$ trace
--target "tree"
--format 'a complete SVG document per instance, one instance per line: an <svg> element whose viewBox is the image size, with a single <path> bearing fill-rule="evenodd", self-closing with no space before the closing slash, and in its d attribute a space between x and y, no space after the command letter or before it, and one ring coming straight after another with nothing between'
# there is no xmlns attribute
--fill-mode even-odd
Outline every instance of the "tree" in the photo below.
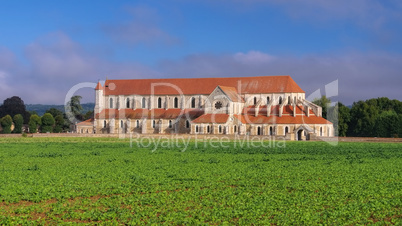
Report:
<svg viewBox="0 0 402 226"><path fill-rule="evenodd" d="M49 113L55 118L59 115L63 116L63 112L55 108L51 108L49 109L44 113Z"/></svg>
<svg viewBox="0 0 402 226"><path fill-rule="evenodd" d="M62 115L57 115L55 118L55 124L54 131L55 133L59 133L63 131L63 128L65 121Z"/></svg>
<svg viewBox="0 0 402 226"><path fill-rule="evenodd" d="M401 118L402 119L401 115L399 115L394 111L391 110L387 111L383 111L379 116L376 121L374 129L375 133L376 136L381 137L398 137L402 136L401 132L402 122Z"/></svg>
<svg viewBox="0 0 402 226"><path fill-rule="evenodd" d="M350 109L342 104L343 103L339 103L337 104L338 110L338 136L343 136L343 137L347 135L348 128L349 128L348 124L350 123L351 118L350 113Z"/></svg>
<svg viewBox="0 0 402 226"><path fill-rule="evenodd" d="M12 132L16 133L20 133L22 132L22 128L24 120L22 115L20 114L18 114L13 117L14 125L14 131Z"/></svg>
<svg viewBox="0 0 402 226"><path fill-rule="evenodd" d="M6 134L12 133L11 132L11 127L13 122L11 116L9 115L7 115L2 118L1 118L0 122L1 120L1 125L3 129L3 133Z"/></svg>
<svg viewBox="0 0 402 226"><path fill-rule="evenodd" d="M53 132L53 128L55 124L55 120L51 114L50 113L46 113L42 116L41 120L42 124L41 125L41 132L44 133L49 132Z"/></svg>
<svg viewBox="0 0 402 226"><path fill-rule="evenodd" d="M351 119L350 124L350 128L348 131L348 136L369 137L376 136L374 130L375 122L379 114L379 108L370 101L360 101L353 104L350 113ZM372 105L367 104L371 103Z"/></svg>
<svg viewBox="0 0 402 226"><path fill-rule="evenodd" d="M89 111L83 116L83 120L87 120L90 119L94 117L94 111Z"/></svg>
<svg viewBox="0 0 402 226"><path fill-rule="evenodd" d="M83 98L80 96L73 96L68 103L67 110L66 112L69 116L70 117L68 117L72 123L74 123L70 118L71 118L70 116L71 116L81 121L83 120L83 117L81 113L82 109L83 109L81 105L80 100ZM71 115L69 115L70 113Z"/></svg>
<svg viewBox="0 0 402 226"><path fill-rule="evenodd" d="M331 102L330 98L329 100L324 94L320 99L317 99L313 100L313 103L317 105L322 107L322 117L326 119L327 119L327 116L328 108Z"/></svg>
<svg viewBox="0 0 402 226"><path fill-rule="evenodd" d="M28 120L30 116L29 112L26 111L26 109L25 105L23 101L20 97L16 96L13 96L13 97L5 99L2 106L0 106L0 117L4 117L5 115L9 115L12 117L18 114L20 114L23 116L24 120L24 122L28 122Z"/></svg>
<svg viewBox="0 0 402 226"><path fill-rule="evenodd" d="M37 115L31 115L30 120L28 124L29 125L29 129L30 133L36 133L38 128L41 124L41 118Z"/></svg>

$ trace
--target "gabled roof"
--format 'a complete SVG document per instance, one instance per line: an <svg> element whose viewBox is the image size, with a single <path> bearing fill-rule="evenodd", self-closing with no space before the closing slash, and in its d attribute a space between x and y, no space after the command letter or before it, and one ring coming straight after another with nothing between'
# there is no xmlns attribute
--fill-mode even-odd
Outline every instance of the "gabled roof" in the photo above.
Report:
<svg viewBox="0 0 402 226"><path fill-rule="evenodd" d="M152 88L154 95L176 95L180 94L189 95L203 94L208 95L218 86L236 87L238 93L243 94L247 93L251 94L262 93L305 93L290 76L261 76L259 77L236 77L214 78L187 78L165 79L142 79L120 80L106 80L104 88L105 92L105 95L131 95L135 94L140 95L148 95L152 94Z"/></svg>
<svg viewBox="0 0 402 226"><path fill-rule="evenodd" d="M237 91L234 87L220 86L218 87L228 96L231 101L236 102L244 102L243 98L239 95Z"/></svg>

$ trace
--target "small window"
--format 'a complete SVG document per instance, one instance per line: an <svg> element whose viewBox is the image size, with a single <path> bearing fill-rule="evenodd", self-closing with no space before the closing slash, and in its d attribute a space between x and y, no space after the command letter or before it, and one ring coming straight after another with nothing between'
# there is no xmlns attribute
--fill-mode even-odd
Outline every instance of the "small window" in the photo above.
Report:
<svg viewBox="0 0 402 226"><path fill-rule="evenodd" d="M257 99L258 98L254 97L254 105L258 104L257 103Z"/></svg>
<svg viewBox="0 0 402 226"><path fill-rule="evenodd" d="M291 98L292 97L288 96L288 105L291 104Z"/></svg>
<svg viewBox="0 0 402 226"><path fill-rule="evenodd" d="M169 120L169 128L172 128L172 120Z"/></svg>
<svg viewBox="0 0 402 226"><path fill-rule="evenodd" d="M174 108L178 108L178 99L176 96L174 99Z"/></svg>
<svg viewBox="0 0 402 226"><path fill-rule="evenodd" d="M197 124L195 128L196 131L194 132L198 133L199 132L199 128Z"/></svg>
<svg viewBox="0 0 402 226"><path fill-rule="evenodd" d="M121 120L120 125L121 129L122 128L124 127L124 123L123 120Z"/></svg>
<svg viewBox="0 0 402 226"><path fill-rule="evenodd" d="M208 124L207 129L207 133L210 133L210 126Z"/></svg>
<svg viewBox="0 0 402 226"><path fill-rule="evenodd" d="M323 136L323 131L321 126L320 129L320 136Z"/></svg>
<svg viewBox="0 0 402 226"><path fill-rule="evenodd" d="M140 126L139 120L136 120L136 127L139 128Z"/></svg>
<svg viewBox="0 0 402 226"><path fill-rule="evenodd" d="M285 130L285 136L289 131L289 129L286 125Z"/></svg>
<svg viewBox="0 0 402 226"><path fill-rule="evenodd" d="M272 137L273 133L273 130L272 125L269 129L269 133Z"/></svg>
<svg viewBox="0 0 402 226"><path fill-rule="evenodd" d="M157 103L158 107L158 108L162 108L162 99L160 96L158 99L158 105Z"/></svg>
<svg viewBox="0 0 402 226"><path fill-rule="evenodd" d="M104 120L104 128L106 128L107 124L106 120Z"/></svg>
<svg viewBox="0 0 402 226"><path fill-rule="evenodd" d="M282 97L279 97L279 105L283 104L282 103Z"/></svg>
<svg viewBox="0 0 402 226"><path fill-rule="evenodd" d="M130 108L130 100L128 97L126 100L126 108Z"/></svg>
<svg viewBox="0 0 402 226"><path fill-rule="evenodd" d="M222 127L223 126L219 125L219 133L222 133Z"/></svg>
<svg viewBox="0 0 402 226"><path fill-rule="evenodd" d="M191 108L195 108L196 104L194 103L196 102L194 97L192 97L191 102Z"/></svg>
<svg viewBox="0 0 402 226"><path fill-rule="evenodd" d="M142 98L142 108L146 108L146 99L145 98L146 97Z"/></svg>
<svg viewBox="0 0 402 226"><path fill-rule="evenodd" d="M294 103L292 104L296 104L296 97L294 97Z"/></svg>
<svg viewBox="0 0 402 226"><path fill-rule="evenodd" d="M234 129L234 133L238 132L237 131L237 126L235 124Z"/></svg>
<svg viewBox="0 0 402 226"><path fill-rule="evenodd" d="M261 127L258 126L257 129L257 135L261 135Z"/></svg>
<svg viewBox="0 0 402 226"><path fill-rule="evenodd" d="M190 124L188 120L186 122L186 128L189 128L190 126Z"/></svg>
<svg viewBox="0 0 402 226"><path fill-rule="evenodd" d="M152 123L152 128L155 128L156 124L156 121L154 119Z"/></svg>
<svg viewBox="0 0 402 226"><path fill-rule="evenodd" d="M110 109L114 108L113 107L113 100L114 99L110 98Z"/></svg>
<svg viewBox="0 0 402 226"><path fill-rule="evenodd" d="M270 101L270 97L268 95L267 100L267 105L269 105Z"/></svg>

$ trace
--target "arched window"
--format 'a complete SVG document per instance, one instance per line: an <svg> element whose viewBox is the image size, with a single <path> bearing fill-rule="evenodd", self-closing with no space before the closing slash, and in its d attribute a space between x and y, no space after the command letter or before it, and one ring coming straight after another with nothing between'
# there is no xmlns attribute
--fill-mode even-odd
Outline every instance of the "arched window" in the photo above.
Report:
<svg viewBox="0 0 402 226"><path fill-rule="evenodd" d="M219 125L219 133L222 133L222 127L223 126Z"/></svg>
<svg viewBox="0 0 402 226"><path fill-rule="evenodd" d="M111 97L109 101L110 103L110 107L108 108L112 109L113 107L113 99Z"/></svg>
<svg viewBox="0 0 402 226"><path fill-rule="evenodd" d="M104 120L104 128L106 128L107 124L106 120Z"/></svg>
<svg viewBox="0 0 402 226"><path fill-rule="evenodd" d="M320 136L323 136L323 131L321 126L320 129Z"/></svg>
<svg viewBox="0 0 402 226"><path fill-rule="evenodd" d="M172 120L169 120L169 128L172 128Z"/></svg>
<svg viewBox="0 0 402 226"><path fill-rule="evenodd" d="M176 96L174 99L174 108L178 108L178 99Z"/></svg>
<svg viewBox="0 0 402 226"><path fill-rule="evenodd" d="M198 125L196 125L195 130L196 133L200 132L199 131Z"/></svg>
<svg viewBox="0 0 402 226"><path fill-rule="evenodd" d="M207 129L207 133L210 133L210 126L208 124Z"/></svg>
<svg viewBox="0 0 402 226"><path fill-rule="evenodd" d="M261 127L258 126L257 129L257 135L261 135Z"/></svg>
<svg viewBox="0 0 402 226"><path fill-rule="evenodd" d="M285 136L289 131L289 129L286 125L285 130Z"/></svg>
<svg viewBox="0 0 402 226"><path fill-rule="evenodd" d="M282 97L279 97L279 105L283 104L282 103Z"/></svg>
<svg viewBox="0 0 402 226"><path fill-rule="evenodd" d="M142 99L142 108L146 108L146 100L144 96Z"/></svg>
<svg viewBox="0 0 402 226"><path fill-rule="evenodd" d="M238 132L237 131L237 126L235 124L234 129L234 133Z"/></svg>
<svg viewBox="0 0 402 226"><path fill-rule="evenodd" d="M269 129L269 135L273 135L273 130L272 125Z"/></svg>
<svg viewBox="0 0 402 226"><path fill-rule="evenodd" d="M195 99L196 98L192 97L191 102L191 108L195 108Z"/></svg>
<svg viewBox="0 0 402 226"><path fill-rule="evenodd" d="M140 126L139 120L136 120L136 127L139 128Z"/></svg>
<svg viewBox="0 0 402 226"><path fill-rule="evenodd" d="M126 108L130 108L130 100L128 97L126 100Z"/></svg>
<svg viewBox="0 0 402 226"><path fill-rule="evenodd" d="M158 104L157 102L158 108L162 108L162 99L160 96L158 99Z"/></svg>
<svg viewBox="0 0 402 226"><path fill-rule="evenodd" d="M186 120L186 128L189 128L190 126L190 124L188 120Z"/></svg>
<svg viewBox="0 0 402 226"><path fill-rule="evenodd" d="M288 96L288 105L291 104L291 98L292 97Z"/></svg>
<svg viewBox="0 0 402 226"><path fill-rule="evenodd" d="M257 99L258 98L254 97L254 105L258 104L257 103Z"/></svg>
<svg viewBox="0 0 402 226"><path fill-rule="evenodd" d="M267 106L270 102L270 97L268 95L267 100Z"/></svg>
<svg viewBox="0 0 402 226"><path fill-rule="evenodd" d="M154 119L152 123L152 128L155 128L156 124L156 121Z"/></svg>

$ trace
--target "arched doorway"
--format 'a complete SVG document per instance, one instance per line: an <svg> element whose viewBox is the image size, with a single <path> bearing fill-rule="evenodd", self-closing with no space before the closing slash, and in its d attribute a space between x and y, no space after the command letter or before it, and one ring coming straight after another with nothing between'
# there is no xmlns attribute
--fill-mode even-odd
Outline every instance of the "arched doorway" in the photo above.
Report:
<svg viewBox="0 0 402 226"><path fill-rule="evenodd" d="M298 141L302 140L302 135L304 130L302 129L300 129L297 133L297 140L300 140Z"/></svg>

